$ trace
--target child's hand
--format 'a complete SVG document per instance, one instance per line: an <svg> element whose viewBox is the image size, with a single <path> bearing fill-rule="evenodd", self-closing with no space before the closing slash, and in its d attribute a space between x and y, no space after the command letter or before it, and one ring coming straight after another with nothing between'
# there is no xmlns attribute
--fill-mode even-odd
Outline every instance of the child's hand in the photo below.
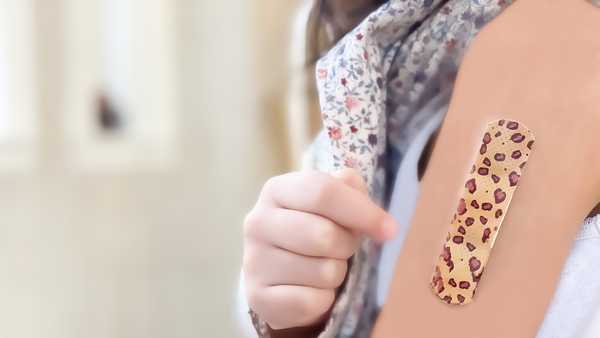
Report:
<svg viewBox="0 0 600 338"><path fill-rule="evenodd" d="M255 207L245 219L244 228L245 245L243 265L246 293L250 307L275 330L317 324L324 319L335 299L336 290L344 280L347 270L347 261L357 249L362 235L366 235L380 241L392 238L396 229L396 224L392 217L370 200L365 183L355 170L345 169L330 175L318 172L303 172L291 173L272 178L265 184Z"/></svg>

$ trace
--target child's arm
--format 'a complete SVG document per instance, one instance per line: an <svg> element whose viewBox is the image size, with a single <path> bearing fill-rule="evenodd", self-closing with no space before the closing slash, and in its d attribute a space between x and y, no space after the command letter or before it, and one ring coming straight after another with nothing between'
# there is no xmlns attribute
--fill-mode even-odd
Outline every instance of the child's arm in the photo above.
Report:
<svg viewBox="0 0 600 338"><path fill-rule="evenodd" d="M422 193L412 226L396 268L396 274L388 300L377 323L373 337L391 338L403 333L415 338L446 337L527 338L534 337L553 295L556 282L579 225L600 199L600 158L597 154L600 132L600 41L597 34L600 30L600 11L584 2L528 0L514 4L501 16L489 25L474 42L463 63L448 115L444 123L423 181ZM493 249L473 303L462 306L444 304L430 289L431 276L463 184L481 141L482 132L488 122L499 118L514 119L522 122L535 133L536 142Z"/></svg>

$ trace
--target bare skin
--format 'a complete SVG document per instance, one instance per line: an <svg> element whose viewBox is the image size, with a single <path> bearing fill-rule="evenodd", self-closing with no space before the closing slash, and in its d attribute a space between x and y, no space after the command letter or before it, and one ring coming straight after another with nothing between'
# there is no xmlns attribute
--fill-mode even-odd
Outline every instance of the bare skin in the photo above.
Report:
<svg viewBox="0 0 600 338"><path fill-rule="evenodd" d="M462 65L450 107L422 183L422 193L411 229L396 267L396 273L388 300L377 322L373 337L380 338L397 337L399 332L407 332L414 338L446 337L527 338L534 337L553 295L558 277L583 218L591 211L600 199L600 160L597 155L600 129L600 41L596 33L600 30L600 10L582 1L557 1L529 0L517 2L482 31L469 50ZM536 135L536 144L504 222L473 303L460 307L447 305L434 295L429 286L433 267L458 197L457 193L472 161L486 123L497 118L515 119L525 123Z"/></svg>

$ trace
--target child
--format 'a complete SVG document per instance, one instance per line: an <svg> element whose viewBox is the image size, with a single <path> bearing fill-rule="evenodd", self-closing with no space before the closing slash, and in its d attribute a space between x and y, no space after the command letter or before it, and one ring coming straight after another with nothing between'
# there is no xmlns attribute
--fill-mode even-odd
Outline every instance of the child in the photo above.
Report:
<svg viewBox="0 0 600 338"><path fill-rule="evenodd" d="M308 172L291 173L270 179L263 189L256 205L245 220L244 285L259 335L266 337L367 337L386 297L396 258L401 248L416 202L419 175L425 167L430 144L446 111L457 69L466 47L476 33L508 5L505 1L460 1L405 0L388 2L371 14L356 28L345 36L316 66L317 80L326 132L317 139L313 149L315 168L334 173ZM590 273L590 269L597 268L600 256L600 218L592 214L584 223L566 266L552 304L537 337L571 337L581 330L600 300L600 275ZM364 236L378 242L389 240L382 249L371 240L361 240ZM583 291L589 296L584 299L572 296ZM341 20L331 20L330 25L339 28ZM357 168L360 172L350 169L333 171L345 167ZM378 203L370 201L369 192ZM385 211L377 205L386 205ZM572 275L578 275L576 284Z"/></svg>

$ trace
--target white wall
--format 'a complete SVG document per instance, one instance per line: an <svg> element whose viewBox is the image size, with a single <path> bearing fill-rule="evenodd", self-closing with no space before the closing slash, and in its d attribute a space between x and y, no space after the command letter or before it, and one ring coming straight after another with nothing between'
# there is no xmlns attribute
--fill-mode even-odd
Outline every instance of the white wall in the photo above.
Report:
<svg viewBox="0 0 600 338"><path fill-rule="evenodd" d="M268 63L261 48L272 48L275 60L285 55L281 37L285 29L257 23L259 13L272 5L288 16L293 2L283 5L278 1L176 1L178 98L180 102L177 163L169 169L101 172L68 169L69 156L63 135L61 78L67 64L62 61L62 13L64 2L60 0L37 0L36 4L36 31L38 35L36 61L39 72L39 103L40 133L38 167L31 172L0 173L0 337L23 338L125 338L238 337L233 306L241 252L241 219L251 205L263 180L271 174L282 171L286 162L281 135L281 87L273 86L274 79L285 80L284 62L276 61L270 73L260 74ZM265 41L264 31L279 34L277 38ZM287 21L279 18L278 25Z"/></svg>

